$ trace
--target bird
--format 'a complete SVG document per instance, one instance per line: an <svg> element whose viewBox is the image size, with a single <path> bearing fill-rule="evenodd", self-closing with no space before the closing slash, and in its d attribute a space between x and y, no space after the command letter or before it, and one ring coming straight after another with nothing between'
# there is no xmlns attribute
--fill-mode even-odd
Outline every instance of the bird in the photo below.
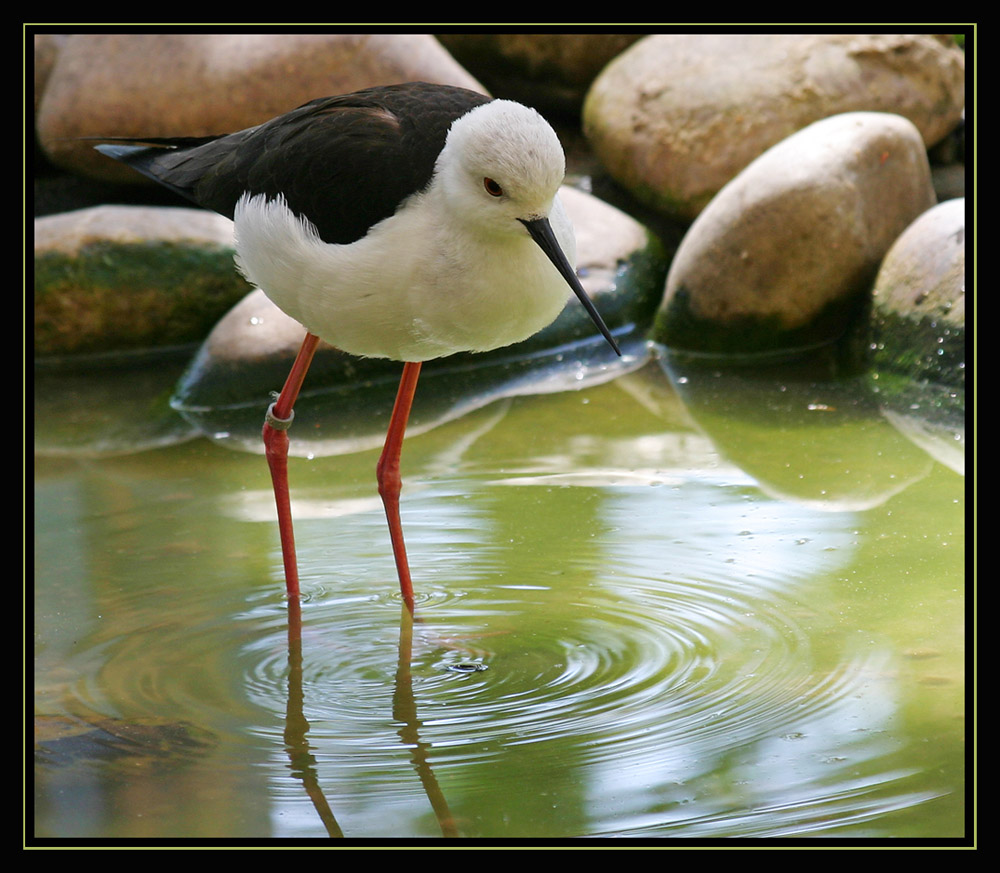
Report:
<svg viewBox="0 0 1000 873"><path fill-rule="evenodd" d="M412 614L415 600L399 513L401 446L423 362L461 352L485 352L527 339L553 321L574 293L618 356L620 348L575 274L575 234L557 193L565 177L565 155L555 131L539 112L523 104L450 85L410 82L315 99L269 121L234 133L192 137L101 137L96 149L199 205L234 220L235 264L242 274L307 331L284 386L266 412L262 435L276 502L287 596L297 600L300 591L287 472L288 434L300 390L320 339L349 354L402 361L402 376L375 475L385 511L403 603Z"/></svg>

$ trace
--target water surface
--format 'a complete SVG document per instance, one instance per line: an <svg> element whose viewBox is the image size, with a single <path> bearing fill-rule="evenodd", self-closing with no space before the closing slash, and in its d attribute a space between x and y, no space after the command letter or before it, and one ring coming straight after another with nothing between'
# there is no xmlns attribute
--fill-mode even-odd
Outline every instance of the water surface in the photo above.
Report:
<svg viewBox="0 0 1000 873"><path fill-rule="evenodd" d="M960 432L936 437L952 454L918 444L882 409L867 380L821 383L702 371L678 373L653 360L638 370L578 390L501 399L406 440L402 513L418 600L415 623L402 608L373 472L378 449L292 460L291 474L303 597L301 614L284 599L280 553L264 460L157 418L153 437L129 453L88 450L51 437L82 385L39 386L34 528L35 836L76 839L457 838L887 838L943 841L965 836L965 501ZM133 412L160 389L108 392L107 408L125 396Z"/></svg>

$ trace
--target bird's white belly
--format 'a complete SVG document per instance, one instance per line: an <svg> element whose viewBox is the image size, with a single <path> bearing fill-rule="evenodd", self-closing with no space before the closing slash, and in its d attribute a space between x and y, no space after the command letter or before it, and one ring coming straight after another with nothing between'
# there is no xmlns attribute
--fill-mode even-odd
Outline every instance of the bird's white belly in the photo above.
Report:
<svg viewBox="0 0 1000 873"><path fill-rule="evenodd" d="M570 293L569 286L527 234L515 234L485 243L453 229L440 228L429 217L433 210L409 209L407 221L400 221L400 213L373 227L366 237L350 245L324 244L310 224L295 217L281 199L268 201L261 195L241 200L235 214L237 263L248 280L260 287L277 306L327 342L351 354L418 362L463 351L486 351L526 339L551 322L563 308Z"/></svg>

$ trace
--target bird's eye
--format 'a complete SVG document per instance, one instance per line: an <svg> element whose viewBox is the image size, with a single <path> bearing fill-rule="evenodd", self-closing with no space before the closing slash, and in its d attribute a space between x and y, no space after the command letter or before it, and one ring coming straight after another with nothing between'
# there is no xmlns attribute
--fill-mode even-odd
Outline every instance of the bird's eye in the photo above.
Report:
<svg viewBox="0 0 1000 873"><path fill-rule="evenodd" d="M493 197L500 197L503 193L503 188L494 180L486 176L483 181L485 190Z"/></svg>

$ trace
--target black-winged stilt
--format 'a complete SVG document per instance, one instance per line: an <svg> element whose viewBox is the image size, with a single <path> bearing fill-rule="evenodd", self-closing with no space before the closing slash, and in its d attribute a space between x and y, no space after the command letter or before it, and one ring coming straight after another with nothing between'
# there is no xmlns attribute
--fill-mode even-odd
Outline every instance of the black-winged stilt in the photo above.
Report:
<svg viewBox="0 0 1000 873"><path fill-rule="evenodd" d="M576 277L574 233L557 195L565 173L565 156L554 130L535 110L454 86L408 83L315 100L259 126L222 136L112 140L96 147L191 200L234 219L237 267L280 308L303 325L308 332L282 391L267 412L263 436L276 499L288 596L297 598L299 589L287 476L288 429L295 401L320 338L348 353L403 361L403 373L377 472L378 488L385 507L403 601L412 612L413 592L399 516L401 446L422 362L461 351L487 351L526 339L556 319L572 289L616 353L619 348Z"/></svg>

